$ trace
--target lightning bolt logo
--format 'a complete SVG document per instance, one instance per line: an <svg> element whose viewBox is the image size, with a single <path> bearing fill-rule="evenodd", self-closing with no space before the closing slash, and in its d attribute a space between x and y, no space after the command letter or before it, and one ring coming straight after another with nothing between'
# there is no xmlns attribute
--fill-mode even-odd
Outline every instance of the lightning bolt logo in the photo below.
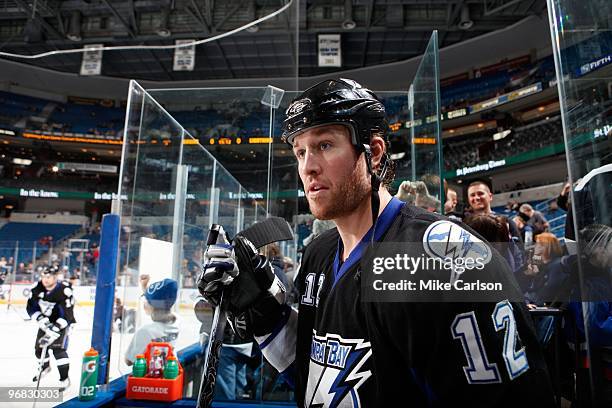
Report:
<svg viewBox="0 0 612 408"><path fill-rule="evenodd" d="M423 243L426 253L431 257L446 259L450 258L455 259L459 257L468 258L474 258L478 257L483 258L485 263L489 262L492 256L491 252L486 243L476 237L458 225L446 220L441 220L433 223L428 227L423 236Z"/></svg>
<svg viewBox="0 0 612 408"><path fill-rule="evenodd" d="M371 371L363 369L366 363L372 355L371 344L362 339L345 339L338 335L330 334L323 336L318 336L314 332L312 343L309 373L305 403L306 406L315 407L360 407L361 403L359 393L359 389L371 375Z"/></svg>

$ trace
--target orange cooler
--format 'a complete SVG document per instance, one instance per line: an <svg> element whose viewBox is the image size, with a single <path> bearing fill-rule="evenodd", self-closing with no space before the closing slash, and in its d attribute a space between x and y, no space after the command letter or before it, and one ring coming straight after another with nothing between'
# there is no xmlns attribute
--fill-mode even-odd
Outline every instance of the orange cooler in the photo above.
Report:
<svg viewBox="0 0 612 408"><path fill-rule="evenodd" d="M183 370L182 365L178 362L179 373L175 379L171 379L144 377L134 377L130 374L127 378L126 399L132 399L162 401L171 402L182 398L183 382ZM174 356L171 344L163 342L152 342L147 345L145 356L148 364L154 351L159 350L165 353L165 357Z"/></svg>

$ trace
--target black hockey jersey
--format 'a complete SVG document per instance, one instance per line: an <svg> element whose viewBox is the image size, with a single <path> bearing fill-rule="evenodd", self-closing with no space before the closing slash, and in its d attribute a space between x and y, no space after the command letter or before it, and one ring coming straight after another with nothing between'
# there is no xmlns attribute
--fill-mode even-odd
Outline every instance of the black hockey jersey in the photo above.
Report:
<svg viewBox="0 0 612 408"><path fill-rule="evenodd" d="M50 322L56 324L61 330L71 324L76 323L73 312L74 301L72 285L66 281L58 281L55 287L51 290L47 291L41 281L32 288L27 304L27 311L33 320L38 320L39 316L43 315L49 318Z"/></svg>
<svg viewBox="0 0 612 408"><path fill-rule="evenodd" d="M306 249L297 282L300 293L299 313L294 313L279 324L271 334L257 339L267 360L282 372L294 374L297 404L306 407L466 406L475 407L547 407L553 405L552 389L541 351L524 304L510 302L503 298L496 303L415 303L363 302L361 280L367 271L361 269L358 261L364 248L370 242L370 232L344 262L340 262L341 244L337 230L333 229L322 234ZM425 232L432 223L446 219L438 215L428 213L393 199L378 219L375 240L386 242L421 242ZM499 275L500 280L513 279L506 263L495 252L494 270L485 271ZM507 285L513 291L515 285Z"/></svg>

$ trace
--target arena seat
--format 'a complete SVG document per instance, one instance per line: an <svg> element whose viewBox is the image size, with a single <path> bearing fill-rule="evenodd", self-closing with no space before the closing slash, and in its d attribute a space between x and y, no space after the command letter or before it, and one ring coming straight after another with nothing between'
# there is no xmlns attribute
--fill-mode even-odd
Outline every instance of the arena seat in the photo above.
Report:
<svg viewBox="0 0 612 408"><path fill-rule="evenodd" d="M10 222L0 227L0 241L2 244L0 247L0 256L9 257L14 256L17 245L19 245L19 249L17 262L25 262L25 260L31 260L34 252L34 243L36 243L37 255L41 255L44 250L48 249L48 245L37 243L42 237L52 237L54 243L73 234L79 230L82 226L74 224L23 223L24 222Z"/></svg>

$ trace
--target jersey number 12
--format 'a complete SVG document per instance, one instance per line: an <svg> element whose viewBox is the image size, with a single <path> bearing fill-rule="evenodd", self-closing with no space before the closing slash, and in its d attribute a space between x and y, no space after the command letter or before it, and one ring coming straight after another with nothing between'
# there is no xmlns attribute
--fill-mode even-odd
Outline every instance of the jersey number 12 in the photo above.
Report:
<svg viewBox="0 0 612 408"><path fill-rule="evenodd" d="M451 325L451 329L454 339L460 340L469 365L463 367L468 383L472 384L501 383L501 377L497 365L489 362L475 314L471 311L457 315ZM492 317L494 327L496 331L505 330L503 350L502 354L510 379L514 379L529 369L529 366L524 347L516 351L517 332L515 319L512 307L509 301L505 300L496 304Z"/></svg>

